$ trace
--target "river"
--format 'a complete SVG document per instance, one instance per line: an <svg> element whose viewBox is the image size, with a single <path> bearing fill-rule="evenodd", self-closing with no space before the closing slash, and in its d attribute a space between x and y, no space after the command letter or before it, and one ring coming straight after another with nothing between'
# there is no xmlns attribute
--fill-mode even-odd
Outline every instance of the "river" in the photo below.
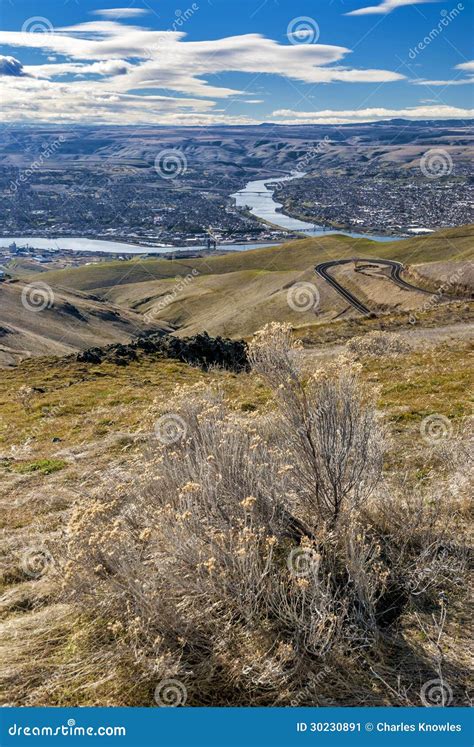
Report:
<svg viewBox="0 0 474 747"><path fill-rule="evenodd" d="M283 204L274 199L275 188L267 185L277 185L284 182L303 177L304 173L300 172L284 177L252 181L247 184L245 188L231 195L235 200L237 206L243 207L248 206L252 214L282 228L294 231L303 231L309 236L324 236L330 233L337 233L356 238L364 238L383 242L396 240L401 237L376 235L332 229L290 217L279 211Z"/></svg>
<svg viewBox="0 0 474 747"><path fill-rule="evenodd" d="M98 253L103 252L117 254L167 254L182 251L198 251L207 247L191 245L185 246L143 246L115 241L92 239L77 237L65 237L51 238L33 237L0 237L0 247L7 247L14 243L20 248L28 246L38 249L67 250ZM239 251L274 246L276 242L269 243L227 244L218 245L220 249Z"/></svg>
<svg viewBox="0 0 474 747"><path fill-rule="evenodd" d="M277 211L283 206L274 199L275 187L270 186L304 176L301 172L284 177L250 181L245 187L232 195L237 205L241 207L248 206L252 214L284 229L295 231L303 231L309 236L323 236L335 232L355 238L365 238L383 242L395 240L403 237L394 237L343 231L338 231L290 217ZM0 237L0 247L7 247L14 242L19 247L30 246L40 249L57 249L90 252L102 252L118 254L162 254L174 252L200 250L205 246L144 246L116 241L110 241L77 237L44 238L40 237ZM236 251L242 251L276 245L277 242L266 243L222 244L217 248Z"/></svg>

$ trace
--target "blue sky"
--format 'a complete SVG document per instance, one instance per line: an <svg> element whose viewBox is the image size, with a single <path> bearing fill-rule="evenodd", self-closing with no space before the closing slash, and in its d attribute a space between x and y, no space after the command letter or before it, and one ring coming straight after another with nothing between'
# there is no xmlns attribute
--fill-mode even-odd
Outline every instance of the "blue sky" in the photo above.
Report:
<svg viewBox="0 0 474 747"><path fill-rule="evenodd" d="M257 123L262 121L334 123L372 121L397 116L415 119L473 117L474 54L473 50L474 0L326 0L307 2L288 0L137 0L127 5L116 0L21 0L1 0L0 27L0 78L3 121L139 124L156 123L172 124Z"/></svg>

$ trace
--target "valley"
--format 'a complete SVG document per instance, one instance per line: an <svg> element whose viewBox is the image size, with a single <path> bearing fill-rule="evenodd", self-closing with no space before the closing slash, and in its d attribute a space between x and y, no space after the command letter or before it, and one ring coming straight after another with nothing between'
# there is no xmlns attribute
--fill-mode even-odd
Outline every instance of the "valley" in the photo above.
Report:
<svg viewBox="0 0 474 747"><path fill-rule="evenodd" d="M357 319L361 312L383 320L394 314L404 313L413 320L420 314L450 302L469 302L472 296L474 227L468 226L399 241L380 242L337 235L301 239L276 246L239 252L170 259L137 257L128 261L108 260L62 270L49 270L44 265L40 274L18 261L13 265L11 278L0 282L0 354L4 363L14 364L23 357L31 355L62 354L116 341L125 342L146 329L164 329L184 338L202 332L232 338L249 337L264 323L276 320L291 323L295 330L309 325L316 327L345 319ZM37 288L45 308L38 313L21 304ZM335 287L335 282L362 305L360 310ZM329 268L330 279L314 269L325 263ZM373 259L376 264L367 270L358 258ZM397 262L390 273L386 263Z"/></svg>
<svg viewBox="0 0 474 747"><path fill-rule="evenodd" d="M262 222L243 205L237 206L232 196L251 181L277 179L277 198L287 216L338 230L388 236L401 235L417 229L434 229L472 223L472 168L473 138L469 121L425 122L396 120L356 125L262 125L246 127L72 127L43 126L36 131L21 127L3 127L0 149L0 193L3 205L2 236L75 237L154 245L202 245L210 234L222 242L240 243L283 239L292 235L291 228L283 231ZM429 171L436 168L441 151L441 172ZM291 173L299 177L287 183L286 179Z"/></svg>
<svg viewBox="0 0 474 747"><path fill-rule="evenodd" d="M224 169L222 194L217 176L224 153L241 141L238 127L221 142L182 141L192 162L187 184L164 187L152 196L147 138L139 155L124 129L119 158L142 159L140 177L119 167L103 189L96 184L98 151L108 159L117 147L117 130L94 145L91 128L81 141L84 153L76 161L77 141L71 141L67 179L88 178L70 190L65 204L50 198L67 172L59 162L41 174L41 212L29 211L23 229L34 251L4 252L0 277L0 501L4 541L0 557L0 639L2 702L24 705L153 705L157 671L177 673L189 684L190 705L254 704L246 668L275 661L276 683L257 692L260 705L326 704L420 705L420 682L431 680L438 665L432 642L433 612L449 588L449 617L443 630L443 669L457 705L468 703L470 625L463 599L468 573L465 551L470 525L470 482L465 469L471 444L474 223L439 226L418 234L400 222L401 237L386 220L358 224L345 219L341 234L297 223L314 219L298 189L312 193L315 177L306 163L296 179L279 183L263 196L277 224L227 199L243 185L287 173L301 144L289 127L287 143L259 142L248 157L249 132L240 146L239 169ZM362 561L379 596L367 601L368 619L337 607L341 589L349 600L353 586L343 579L332 600L340 614L327 613L328 630L339 615L349 637L360 623L371 648L360 667L345 637L331 631L330 664L322 686L302 688L298 667L288 678L277 657L296 657L297 630L288 634L287 599L306 605L306 577L295 583L287 573L286 554L305 547L308 542L327 561L335 547L352 573ZM301 433L319 434L305 408L312 394L319 429L328 411L347 428L348 443L374 403L377 414L363 432L372 449L384 448L378 463L380 485L366 501L347 510L347 548L309 504L298 506L295 496L312 496L314 478L305 443L298 453ZM222 657L211 640L205 644L220 663L202 676L208 690L193 685L191 662L209 655L200 646L222 600L221 575L213 574L224 537L231 544L227 562L244 590L260 560L255 553L254 513L271 494L263 553L271 608L284 615L281 629L272 614L256 620L256 631L239 622L243 596L237 586L237 613L223 634ZM219 593L202 620L195 608L181 630L181 615L171 614L169 643L151 633L156 615L176 598L165 591L171 577L177 585L198 582L197 595ZM87 221L83 240L126 242L116 256L73 243L58 253L34 245L36 235L58 243ZM364 126L352 133L358 145L342 140L326 167L340 171L342 160L360 152ZM236 515L236 526L200 539L211 515L220 528L223 500ZM382 172L385 158L399 158L402 169L412 169L404 142L371 156ZM150 587L150 557L156 569L178 565L162 586ZM157 229L163 205L178 210L181 222ZM367 470L372 457L363 444L352 451L350 465L363 456ZM460 158L470 149L459 128L454 128L457 151ZM340 429L313 459L338 450ZM406 585L392 603L393 567ZM203 199L218 207L211 232ZM7 209L9 237L22 226ZM34 181L14 204L29 204ZM229 251L225 241L246 241L242 251ZM183 531L183 565L173 537ZM201 168L218 152L211 178ZM95 184L85 215L81 194L89 189ZM135 203L129 180L135 180L141 199ZM447 194L459 202L458 192L446 181ZM216 249L205 246L205 237L217 236ZM393 555L383 556L371 534ZM116 190L127 190L127 211ZM464 171L458 189L464 189L470 178ZM424 222L427 215L419 211L412 222ZM315 131L298 127L298 138ZM120 220L103 199L106 192ZM266 553L278 547L271 565ZM183 235L191 242L181 253ZM37 136L27 133L32 150ZM274 636L282 637L275 655ZM144 254L125 250L131 244Z"/></svg>

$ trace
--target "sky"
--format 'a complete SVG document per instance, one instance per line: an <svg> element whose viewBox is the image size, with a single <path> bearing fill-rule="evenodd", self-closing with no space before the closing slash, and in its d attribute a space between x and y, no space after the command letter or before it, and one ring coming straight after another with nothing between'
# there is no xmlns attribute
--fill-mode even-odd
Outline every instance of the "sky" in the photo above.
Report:
<svg viewBox="0 0 474 747"><path fill-rule="evenodd" d="M474 0L310 0L141 0L127 4L110 0L0 0L0 121L34 123L209 125L216 124L257 124L262 122L339 124L401 117L411 119L462 119L474 116Z"/></svg>

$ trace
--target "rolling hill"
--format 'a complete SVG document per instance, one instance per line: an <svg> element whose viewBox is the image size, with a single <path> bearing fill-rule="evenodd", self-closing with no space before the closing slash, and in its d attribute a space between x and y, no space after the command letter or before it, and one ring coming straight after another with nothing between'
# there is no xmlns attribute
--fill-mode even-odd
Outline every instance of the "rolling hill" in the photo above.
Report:
<svg viewBox="0 0 474 747"><path fill-rule="evenodd" d="M395 285L388 270L375 265L356 267L353 262L331 269L332 276L375 314L421 310L448 299L468 296L472 287L472 264L474 241L474 226L466 226L425 236L384 243L338 235L304 239L269 248L189 259L133 259L127 262L113 260L64 270L44 272L40 275L24 273L21 281L0 284L1 359L6 365L25 355L60 354L96 345L126 341L146 328L155 327L170 330L183 337L206 330L211 336L248 337L267 322L278 320L290 323L296 328L329 323L340 318L353 319L361 315L330 284L315 274L314 265L325 260L360 258L393 259L403 263L405 279L422 290L411 290ZM21 291L30 282L46 283L54 295L54 303L40 314L27 311L21 304Z"/></svg>
<svg viewBox="0 0 474 747"><path fill-rule="evenodd" d="M0 283L0 367L15 365L25 357L41 355L66 355L96 345L127 341L148 326L140 315L132 311L118 308L110 303L92 299L79 291L60 291L36 282L14 281ZM156 324L157 329L164 326Z"/></svg>
<svg viewBox="0 0 474 747"><path fill-rule="evenodd" d="M125 264L118 260L59 271L44 273L42 279L54 285L90 292L121 284L131 284L184 276L195 269L201 274L220 274L253 270L276 271L301 271L313 266L317 261L358 256L367 256L396 259L401 262L415 264L438 261L455 261L468 260L474 258L474 224L440 231L429 235L385 242L357 239L337 234L307 238L272 247L201 258L176 260L154 259L134 259Z"/></svg>
<svg viewBox="0 0 474 747"><path fill-rule="evenodd" d="M53 287L67 287L91 293L107 301L143 314L147 320L171 324L181 336L194 334L205 329L212 335L221 334L232 337L247 336L266 323L274 320L285 321L297 326L331 321L341 315L352 317L358 314L327 283L315 276L314 265L324 260L358 257L374 257L396 259L410 266L410 278L435 293L446 273L456 278L456 286L462 286L473 251L474 226L438 232L430 236L383 243L335 235L319 238L308 238L274 247L212 257L171 261L158 259L132 260L126 264L115 261L42 275ZM336 277L375 312L410 310L423 307L427 300L426 294L405 290L393 284L384 272L355 272L352 264L334 270ZM292 302L293 296L299 293L296 283L310 283L302 293L314 294L314 300ZM443 272L424 272L424 265L432 262L434 268L441 260ZM453 294L457 288L448 288L447 293Z"/></svg>

